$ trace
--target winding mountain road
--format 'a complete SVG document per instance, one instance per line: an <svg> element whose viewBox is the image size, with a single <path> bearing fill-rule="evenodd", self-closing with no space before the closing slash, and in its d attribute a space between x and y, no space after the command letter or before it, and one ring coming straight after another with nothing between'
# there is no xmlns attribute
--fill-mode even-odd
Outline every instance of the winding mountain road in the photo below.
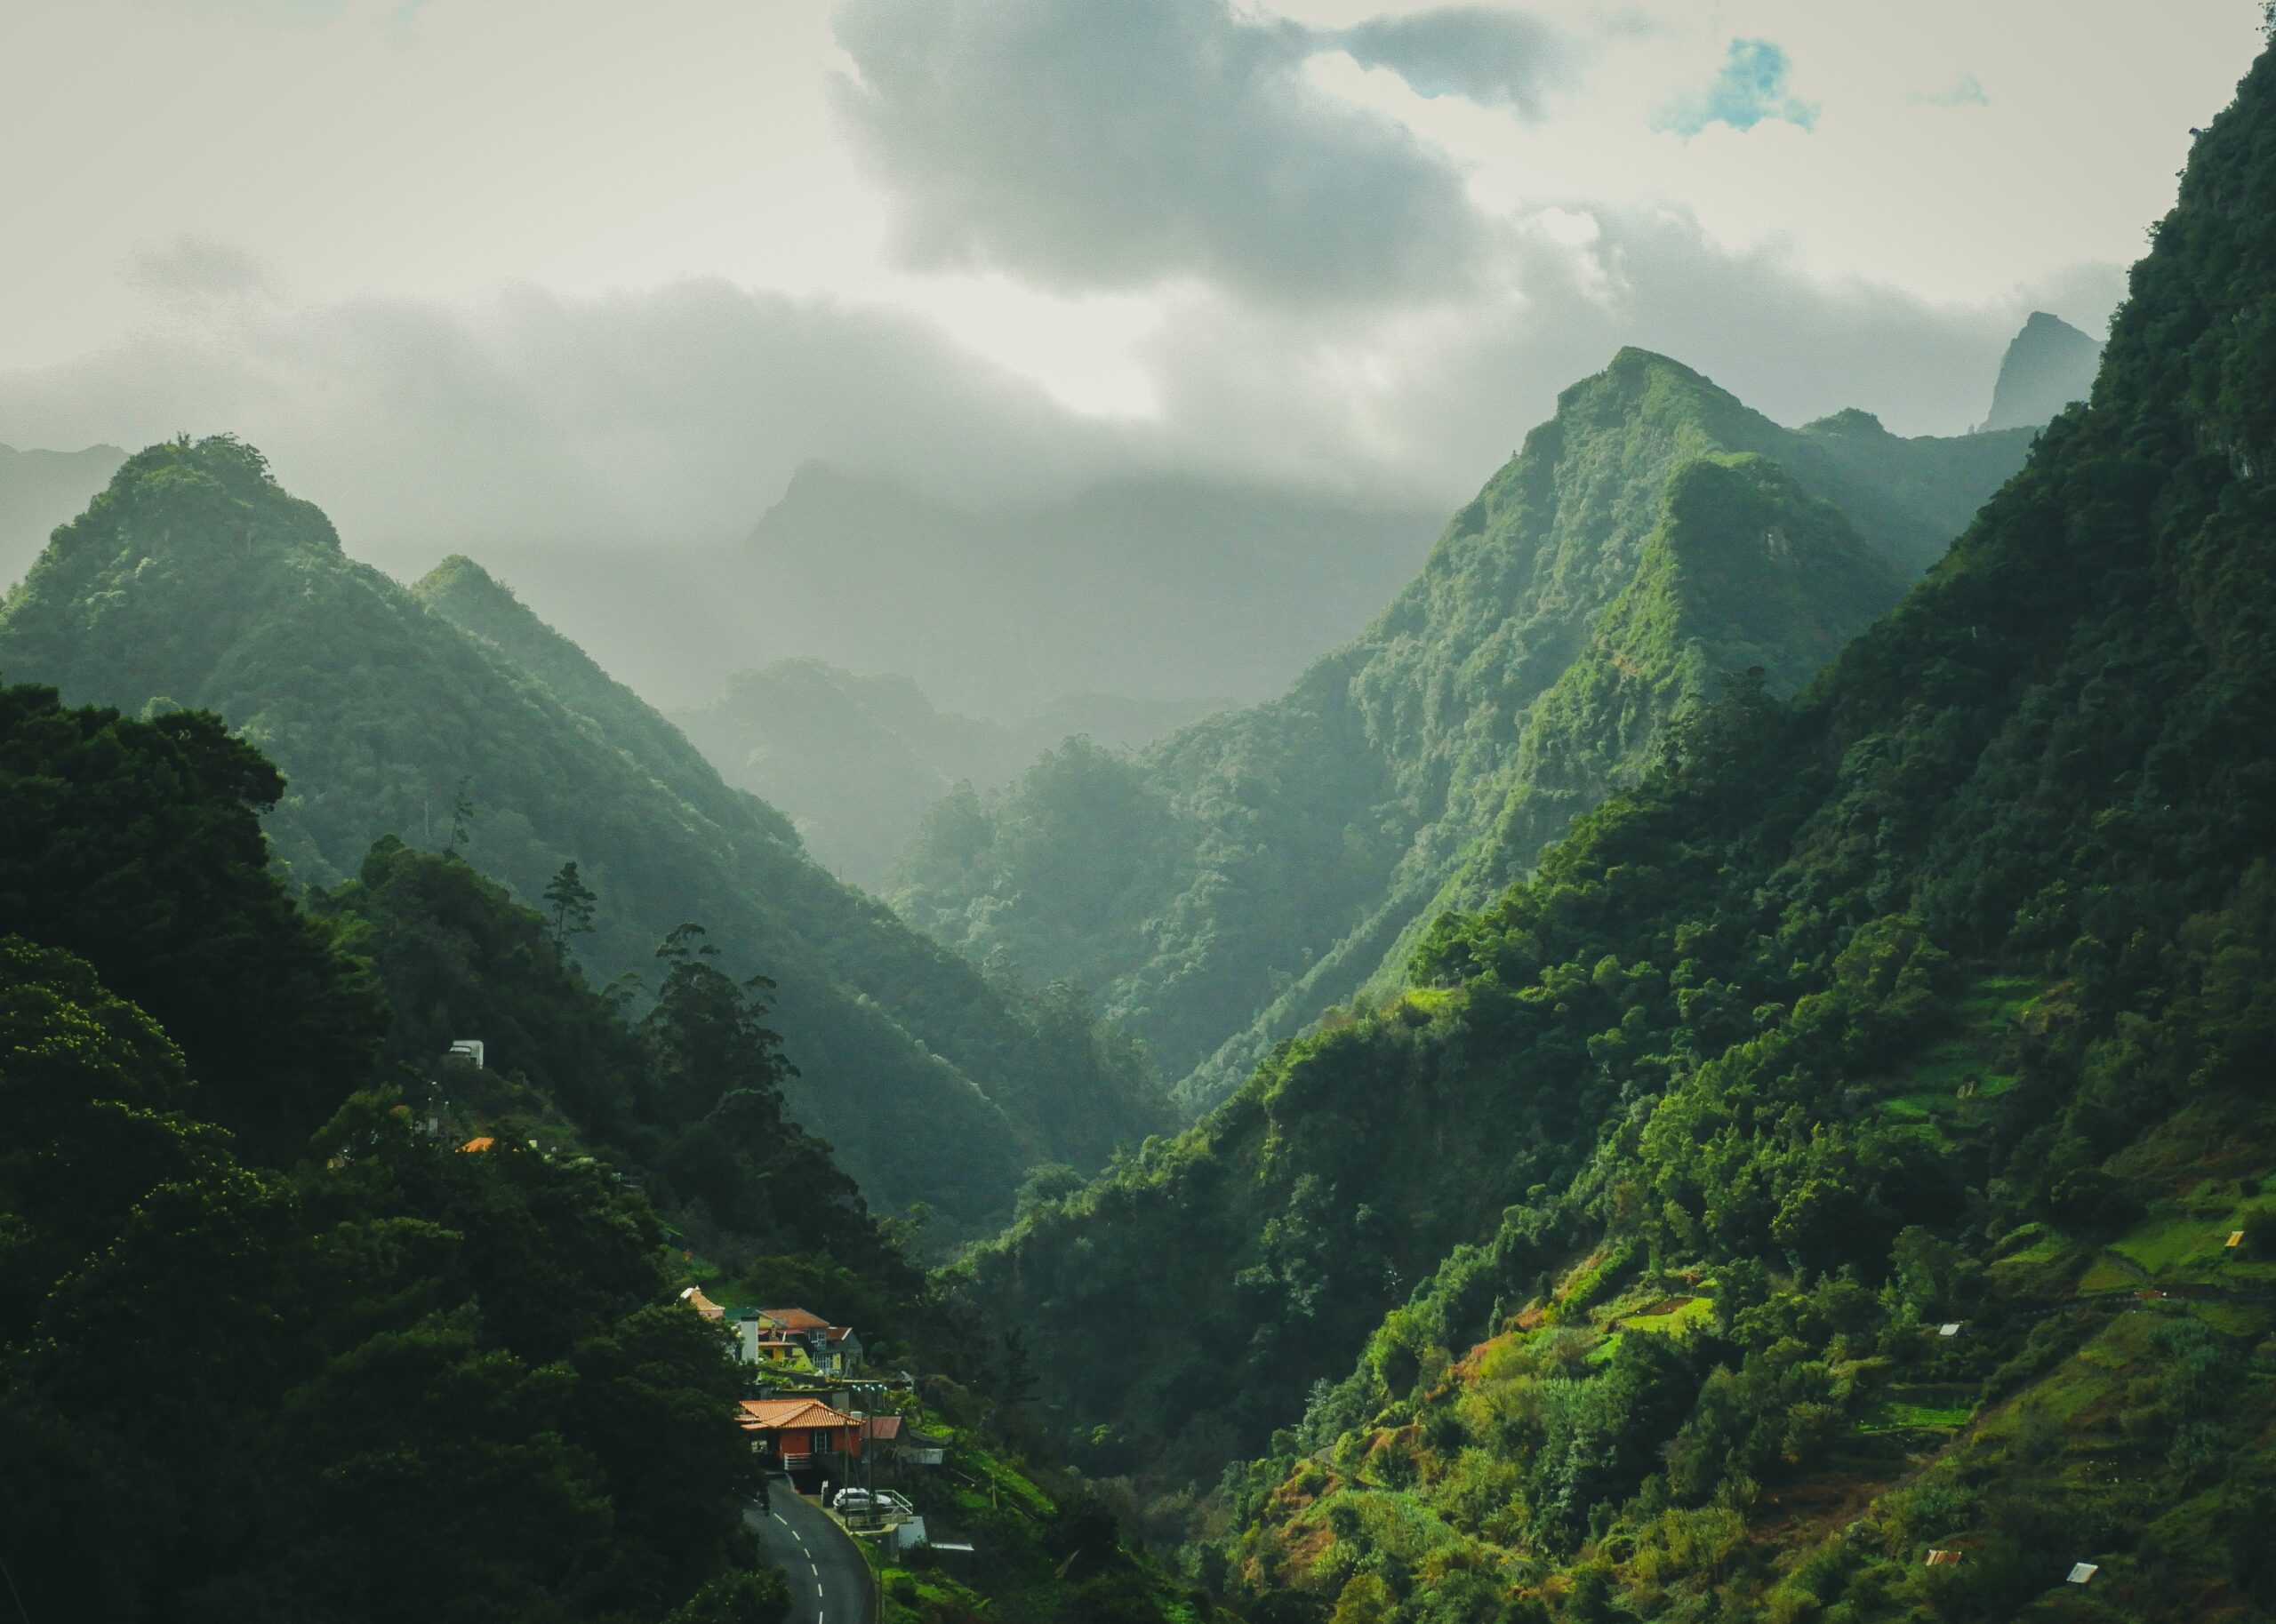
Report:
<svg viewBox="0 0 2276 1624"><path fill-rule="evenodd" d="M853 1540L822 1509L795 1493L787 1481L778 1478L769 1484L772 1510L754 1505L745 1510L745 1523L754 1530L765 1559L783 1569L789 1579L791 1605L788 1624L873 1624L872 1588L869 1567Z"/></svg>

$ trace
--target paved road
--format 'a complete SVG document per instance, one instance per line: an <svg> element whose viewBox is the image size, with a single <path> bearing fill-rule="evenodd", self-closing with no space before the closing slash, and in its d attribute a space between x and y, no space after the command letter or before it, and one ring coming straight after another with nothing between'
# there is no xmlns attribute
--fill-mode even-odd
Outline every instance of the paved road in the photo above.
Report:
<svg viewBox="0 0 2276 1624"><path fill-rule="evenodd" d="M756 1532L765 1559L783 1569L789 1579L792 1606L787 1624L872 1624L871 1584L869 1568L851 1538L819 1508L797 1496L786 1480L778 1477L770 1483L771 1512L754 1506L745 1511L745 1523Z"/></svg>

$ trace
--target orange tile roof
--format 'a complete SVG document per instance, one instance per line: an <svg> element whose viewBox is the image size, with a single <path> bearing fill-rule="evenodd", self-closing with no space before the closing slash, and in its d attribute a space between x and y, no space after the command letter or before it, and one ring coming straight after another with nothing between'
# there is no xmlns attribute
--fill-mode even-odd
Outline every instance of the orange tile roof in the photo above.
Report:
<svg viewBox="0 0 2276 1624"><path fill-rule="evenodd" d="M839 1412L820 1401L809 1398L741 1401L739 1424L747 1431L773 1431L794 1428L827 1428L855 1427L860 1424L856 1418Z"/></svg>
<svg viewBox="0 0 2276 1624"><path fill-rule="evenodd" d="M828 1329L828 1322L820 1316L797 1308L760 1309L761 1316L789 1330L805 1331Z"/></svg>
<svg viewBox="0 0 2276 1624"><path fill-rule="evenodd" d="M722 1319L725 1314L724 1308L710 1300L696 1286L691 1286L680 1292L680 1300L695 1309L706 1319Z"/></svg>
<svg viewBox="0 0 2276 1624"><path fill-rule="evenodd" d="M458 1148L462 1152L481 1152L493 1149L497 1142L493 1137L486 1135L471 1138Z"/></svg>

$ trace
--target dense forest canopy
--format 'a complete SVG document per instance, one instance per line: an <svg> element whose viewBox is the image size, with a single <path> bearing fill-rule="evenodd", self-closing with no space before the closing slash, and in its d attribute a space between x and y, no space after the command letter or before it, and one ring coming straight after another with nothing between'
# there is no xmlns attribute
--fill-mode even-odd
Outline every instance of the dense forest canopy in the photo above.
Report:
<svg viewBox="0 0 2276 1624"><path fill-rule="evenodd" d="M1857 410L1784 428L1682 363L1632 347L1567 389L1373 623L1270 702L1203 715L1145 744L1063 737L1012 780L1013 731L935 712L913 685L794 660L751 676L682 732L465 556L405 588L347 556L331 521L233 436L180 436L125 458L0 610L0 1604L26 1621L487 1624L2162 1624L2276 1617L2276 50L2205 130L2103 346L2039 314L2008 353L1988 433L1905 440ZM1150 477L1108 524L1090 492L1011 524L810 469L755 540L834 590L904 559L951 518L1054 604L1216 568L1256 489ZM856 1547L761 1457L739 1402L830 1404L902 1499L894 1540ZM905 828L887 904L826 870L755 783L789 763L870 870ZM1005 610L952 561L914 583L909 627L985 638ZM1384 565L1378 515L1349 509L1307 560ZM1209 670L1285 651L1334 604L1303 604ZM853 1574L778 1569L805 1516ZM1314 510L1281 502L1250 544L1302 548ZM797 550L846 514L873 527L845 558ZM1185 520L1184 549L1143 548L1132 513ZM1069 526L1112 546L1046 559Z"/></svg>
<svg viewBox="0 0 2276 1624"><path fill-rule="evenodd" d="M785 1115L786 1062L760 981L730 977L699 925L680 925L659 945L653 1000L592 989L570 953L580 891L565 874L550 916L522 906L461 857L381 839L351 880L295 903L266 858L258 820L284 787L272 766L204 712L139 722L24 685L0 690L0 802L12 808L0 877L0 1572L29 1618L593 1620L618 1624L781 1624L795 1594L746 1531L766 1491L733 1407L753 1386L724 1331L677 1300L689 1269L730 1301L794 1301L862 1332L878 1367L927 1371L924 1398L952 1428L959 1473L986 1472L990 1495L934 1495L983 1533L985 1550L952 1580L895 1570L885 1589L891 1621L1034 1623L1192 1624L1214 1615L1121 1545L1111 1514L1085 1485L1015 1453L990 1328L950 1308L910 1255L914 1226L874 1216L827 1148ZM484 1061L444 1054L454 1036L489 1033ZM116 985L175 1015L180 1042Z"/></svg>
<svg viewBox="0 0 2276 1624"><path fill-rule="evenodd" d="M685 739L468 560L452 560L411 592L344 556L323 513L280 490L252 448L222 438L156 445L132 457L84 515L64 528L0 612L0 670L141 713L186 706L215 711L280 767L290 785L264 820L277 860L300 884L329 886L357 874L373 842L388 836L465 856L533 905L565 863L574 862L595 903L576 953L602 977L652 976L654 943L695 916L737 974L767 974L797 1075L786 1085L799 1121L830 1142L880 1204L933 1204L948 1239L1005 1212L1030 1167L1045 1163L1096 1167L1115 1144L1160 1126L1165 1116L1143 1063L1062 994L974 970L814 865L780 812L725 783Z"/></svg>
<svg viewBox="0 0 2276 1624"><path fill-rule="evenodd" d="M0 1521L15 1599L31 1617L622 1620L778 1617L781 1593L741 1536L735 1502L754 1488L749 1457L725 1415L739 1383L718 1338L669 1303L658 1220L597 1161L517 1151L468 1156L420 1137L379 1066L389 1015L378 975L325 923L299 912L267 861L257 817L282 791L275 769L203 713L147 721L60 706L52 690L0 689L0 790L11 806L0 911L0 1085L10 1130L0 1153Z"/></svg>
<svg viewBox="0 0 2276 1624"><path fill-rule="evenodd" d="M2276 1604L2261 1533L2276 1508L2267 1367L2276 1254L2276 880L2264 804L2276 778L2276 60L2264 57L2203 139L2115 323L2090 404L2061 418L1929 576L1790 703L1752 672L1666 731L1649 774L1580 820L1531 876L1485 908L1441 919L1413 954L1404 993L1289 1043L1202 1125L1076 1193L1058 1192L962 1266L965 1290L1051 1328L1041 1368L1069 1408L1068 1442L1100 1469L1133 1474L1202 1575L1299 1618L1334 1620L2247 1618Z"/></svg>

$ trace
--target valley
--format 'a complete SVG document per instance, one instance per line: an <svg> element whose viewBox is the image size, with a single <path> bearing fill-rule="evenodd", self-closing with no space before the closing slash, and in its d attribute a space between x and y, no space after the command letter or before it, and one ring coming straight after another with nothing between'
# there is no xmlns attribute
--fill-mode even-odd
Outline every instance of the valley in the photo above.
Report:
<svg viewBox="0 0 2276 1624"><path fill-rule="evenodd" d="M1462 7L1346 23L1196 3L1123 42L1099 13L841 0L794 57L849 129L887 286L981 300L992 360L1090 342L1102 391L1078 409L1025 373L863 404L881 419L946 413L924 480L754 443L731 483L796 466L751 536L597 567L576 612L640 653L640 681L542 615L476 544L398 580L250 442L228 429L0 456L0 540L25 555L0 614L0 1578L22 1622L388 1624L2250 1624L2276 1606L2276 12L2229 104L2208 110L2102 339L2054 314L2092 268L1957 308L1864 281L1810 283L1800 250L1714 251L1712 356L1768 287L1798 352L1862 309L1891 335L1999 320L1959 434L1902 434L1766 364L1727 388L1624 302L1654 274L1637 216L1487 212L1499 170L1447 168L1443 233L1387 204L1285 262L1287 207L1422 172L1472 117L1544 126L1567 116L1543 80L1675 39ZM1445 522L1360 454L1435 421L1413 392L1503 255L1549 355L1570 380ZM1845 89L1716 21L1713 84L1628 110L1673 176L1863 139ZM130 256L153 333L187 355L196 299L221 298L250 350L284 302L260 262L192 238ZM1118 148L1178 155L1200 109L1256 121L1191 133L1208 186L1270 170L1227 239L1173 212L1207 186L1111 193ZM1996 132L2010 89L1988 65L1921 92L1875 81L1877 118ZM823 356L847 311L774 292L813 355L761 380L853 444ZM1081 144L1035 139L1145 72L1180 88ZM1040 112L958 76L1018 60L1035 84L1090 86ZM1883 406L1960 348L1892 357L1845 398ZM965 435L1034 460L1015 483L952 467ZM629 294L608 295L623 401L642 389ZM594 464L680 455L653 423L585 453ZM1243 379L1188 371L1256 322ZM1326 117L1336 162L1308 169L1286 130ZM435 36L408 9L390 23L404 72ZM1020 282L988 256L1056 244ZM572 548L500 553L575 574ZM914 156L893 119L939 119ZM909 199L950 170L953 208ZM1481 323L1475 371L1511 354Z"/></svg>

